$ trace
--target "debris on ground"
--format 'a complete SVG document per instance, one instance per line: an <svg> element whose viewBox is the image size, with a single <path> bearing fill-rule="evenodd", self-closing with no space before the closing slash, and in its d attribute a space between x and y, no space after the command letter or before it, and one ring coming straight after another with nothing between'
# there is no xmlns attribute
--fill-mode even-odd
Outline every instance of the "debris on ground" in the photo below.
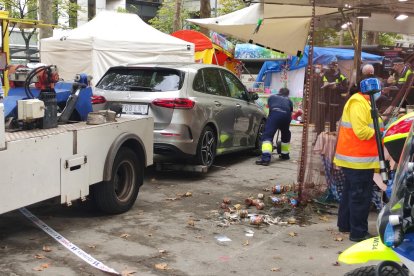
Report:
<svg viewBox="0 0 414 276"><path fill-rule="evenodd" d="M158 263L160 264L155 264L155 268L159 270L165 270L169 269L168 266L168 264L166 263Z"/></svg>
<svg viewBox="0 0 414 276"><path fill-rule="evenodd" d="M218 218L217 227L228 227L234 224L249 224L257 226L266 225L278 225L283 226L299 224L300 226L304 226L303 221L306 216L303 216L298 222L298 214L305 212L300 209L296 212L296 208L299 204L297 190L298 192L298 185L276 185L270 188L262 188L262 191L271 192L267 195L263 193L258 193L256 198L251 196L244 199L244 209L242 204L233 199L233 200L226 196L219 205L219 211L214 213ZM236 201L236 204L231 205L232 201ZM255 208L256 211L251 211L252 207Z"/></svg>

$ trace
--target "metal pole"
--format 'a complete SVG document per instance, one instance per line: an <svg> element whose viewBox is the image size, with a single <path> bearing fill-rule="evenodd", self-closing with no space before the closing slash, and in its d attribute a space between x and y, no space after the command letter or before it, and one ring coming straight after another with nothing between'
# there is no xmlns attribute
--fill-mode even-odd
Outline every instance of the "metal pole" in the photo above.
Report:
<svg viewBox="0 0 414 276"><path fill-rule="evenodd" d="M378 120L379 119L378 110L376 106L374 97L374 93L370 93L371 109L371 116L373 120L374 128L375 132L375 136L377 147L379 157L380 169L380 173L383 181L386 185L389 178L388 176L389 170L389 164L385 159L384 150L382 145L381 132Z"/></svg>

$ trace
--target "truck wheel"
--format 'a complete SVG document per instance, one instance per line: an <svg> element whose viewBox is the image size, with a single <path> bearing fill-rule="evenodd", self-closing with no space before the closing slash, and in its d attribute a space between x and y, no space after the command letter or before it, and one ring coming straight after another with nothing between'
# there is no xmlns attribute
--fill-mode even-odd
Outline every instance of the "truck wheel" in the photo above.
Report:
<svg viewBox="0 0 414 276"><path fill-rule="evenodd" d="M376 272L377 266L373 265L371 266L367 266L358 268L349 272L344 275L346 276L373 276L377 275ZM382 267L379 275L384 276L402 276L401 271L397 269L392 266L386 266Z"/></svg>
<svg viewBox="0 0 414 276"><path fill-rule="evenodd" d="M135 152L129 148L125 147L121 147L118 151L113 163L111 180L96 184L93 190L93 196L98 208L105 212L112 214L119 214L128 211L134 204L138 195L139 189L143 182L143 172L144 168Z"/></svg>
<svg viewBox="0 0 414 276"><path fill-rule="evenodd" d="M196 157L196 162L201 165L204 165L210 168L213 163L216 155L216 152L217 142L215 133L211 127L207 126L203 129L203 130L200 136L200 139L198 143Z"/></svg>

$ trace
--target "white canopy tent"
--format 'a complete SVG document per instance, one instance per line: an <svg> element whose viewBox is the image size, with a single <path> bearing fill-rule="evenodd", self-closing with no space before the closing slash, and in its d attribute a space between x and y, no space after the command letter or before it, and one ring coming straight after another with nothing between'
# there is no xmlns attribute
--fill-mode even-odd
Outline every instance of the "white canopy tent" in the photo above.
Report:
<svg viewBox="0 0 414 276"><path fill-rule="evenodd" d="M312 8L308 6L303 6L281 5L257 3L243 9L221 16L215 18L197 19L188 19L187 21L217 32L231 36L235 38L286 53L292 55L297 55L303 52L308 35L312 13ZM315 14L318 16L339 12L337 9L318 7ZM255 31L259 21L262 20L260 27Z"/></svg>
<svg viewBox="0 0 414 276"><path fill-rule="evenodd" d="M41 62L47 64L53 64L58 66L59 74L64 80L72 80L77 73L86 73L93 76L94 83L96 83L109 67L122 64L128 63L180 61L185 62L193 62L194 58L194 44L182 40L161 32L148 25L135 14L131 14L103 11L93 19L87 23L69 32L67 36L54 37L41 40L40 50L41 54Z"/></svg>

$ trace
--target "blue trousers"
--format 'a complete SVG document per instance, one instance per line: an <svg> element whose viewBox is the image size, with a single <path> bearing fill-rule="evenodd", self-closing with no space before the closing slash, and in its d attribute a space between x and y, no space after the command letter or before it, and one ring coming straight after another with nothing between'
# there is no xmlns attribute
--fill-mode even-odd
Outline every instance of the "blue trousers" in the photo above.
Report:
<svg viewBox="0 0 414 276"><path fill-rule="evenodd" d="M337 226L343 230L350 231L350 237L355 238L362 238L368 234L368 218L372 197L374 169L364 169L362 170L346 168L341 168L345 176L345 181L340 202L338 213L338 219Z"/></svg>
<svg viewBox="0 0 414 276"><path fill-rule="evenodd" d="M281 133L281 143L290 143L291 137L291 133L289 128L291 120L291 114L278 111L271 111L268 117L266 122L264 131L262 135L262 142L266 141L273 142L273 139L277 130L279 129ZM271 153L264 152L261 157L263 161L271 161Z"/></svg>

